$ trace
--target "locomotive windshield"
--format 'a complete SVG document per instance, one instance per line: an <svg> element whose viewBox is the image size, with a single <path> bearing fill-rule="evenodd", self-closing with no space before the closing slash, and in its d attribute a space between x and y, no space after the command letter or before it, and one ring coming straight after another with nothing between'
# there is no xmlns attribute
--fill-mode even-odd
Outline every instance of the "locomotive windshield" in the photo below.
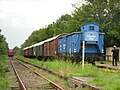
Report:
<svg viewBox="0 0 120 90"><path fill-rule="evenodd" d="M94 30L94 26L89 26L89 30Z"/></svg>

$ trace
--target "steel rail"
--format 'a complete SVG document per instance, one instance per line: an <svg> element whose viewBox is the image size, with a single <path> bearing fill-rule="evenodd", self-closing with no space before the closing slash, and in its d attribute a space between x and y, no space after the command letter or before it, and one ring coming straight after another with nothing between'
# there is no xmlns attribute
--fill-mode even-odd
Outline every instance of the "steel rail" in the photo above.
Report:
<svg viewBox="0 0 120 90"><path fill-rule="evenodd" d="M18 60L16 58L16 62L17 61L24 66L33 72L37 75L41 77L50 83L52 87L58 90L64 90L64 89L55 83L50 80L46 78L42 75L35 71L34 71L30 68Z"/></svg>
<svg viewBox="0 0 120 90"><path fill-rule="evenodd" d="M56 73L54 73L54 72L44 68L30 63L17 58L16 57L17 60L23 62L34 66L41 69L53 74L54 75L55 75L61 78L69 81L70 78L71 78L73 82L79 83L79 84L83 86L81 87L87 87L91 90L91 89L94 90L101 90L101 88L99 87L95 87L97 86L90 85L86 83L84 83L84 82L71 77L63 76ZM82 82L82 83L81 84L81 82Z"/></svg>
<svg viewBox="0 0 120 90"><path fill-rule="evenodd" d="M19 86L21 90L27 90L27 89L24 84L17 71L15 68L15 67L11 60L10 61L10 62L15 73L17 77L18 81L20 85L21 86Z"/></svg>

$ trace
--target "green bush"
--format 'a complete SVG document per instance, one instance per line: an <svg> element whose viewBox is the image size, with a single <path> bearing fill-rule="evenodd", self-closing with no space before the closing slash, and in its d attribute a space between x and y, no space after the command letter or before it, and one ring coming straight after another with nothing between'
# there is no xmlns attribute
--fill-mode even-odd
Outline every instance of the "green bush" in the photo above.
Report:
<svg viewBox="0 0 120 90"><path fill-rule="evenodd" d="M8 78L5 77L5 73L9 70L8 69L5 64L6 64L6 58L7 60L6 56L0 56L0 90L4 90L5 89L9 86L9 82Z"/></svg>

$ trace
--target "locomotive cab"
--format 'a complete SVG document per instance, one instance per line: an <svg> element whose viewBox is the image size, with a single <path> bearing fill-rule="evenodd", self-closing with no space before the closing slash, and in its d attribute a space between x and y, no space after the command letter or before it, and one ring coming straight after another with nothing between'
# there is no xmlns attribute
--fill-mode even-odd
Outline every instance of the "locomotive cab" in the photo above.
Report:
<svg viewBox="0 0 120 90"><path fill-rule="evenodd" d="M104 46L104 40L103 42L104 38L104 34L99 32L99 25L94 23L88 23L81 26L82 37L82 40L86 41L85 42L85 53L87 57L99 57L100 55L104 53L104 48L103 50ZM95 58L97 59L99 58Z"/></svg>
<svg viewBox="0 0 120 90"><path fill-rule="evenodd" d="M83 40L87 42L88 43L89 43L93 44L98 43L98 39L99 29L99 25L97 24L92 23L88 23L83 25L82 24L81 31L83 35Z"/></svg>

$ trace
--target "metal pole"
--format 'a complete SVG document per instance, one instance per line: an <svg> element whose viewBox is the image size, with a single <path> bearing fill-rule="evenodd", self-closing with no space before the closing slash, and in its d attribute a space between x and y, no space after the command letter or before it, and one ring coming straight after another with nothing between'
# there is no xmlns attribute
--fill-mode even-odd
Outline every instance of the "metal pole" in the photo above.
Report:
<svg viewBox="0 0 120 90"><path fill-rule="evenodd" d="M82 51L82 67L84 67L84 63L85 55L85 41L83 39L83 44L82 48L83 46Z"/></svg>

